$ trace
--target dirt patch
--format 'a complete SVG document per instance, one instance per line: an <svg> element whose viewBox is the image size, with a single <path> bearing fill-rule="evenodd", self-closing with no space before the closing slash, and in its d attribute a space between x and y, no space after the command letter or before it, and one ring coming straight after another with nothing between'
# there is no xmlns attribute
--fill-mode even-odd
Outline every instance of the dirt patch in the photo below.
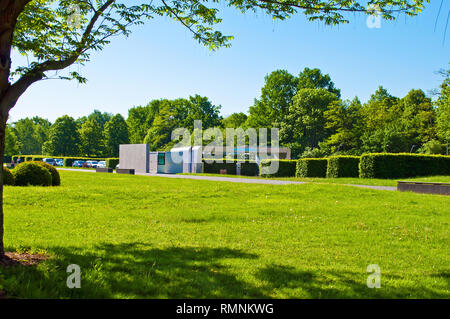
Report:
<svg viewBox="0 0 450 319"><path fill-rule="evenodd" d="M49 258L48 256L41 254L18 253L12 252L6 252L5 254L5 258L1 259L0 260L0 266L7 267L11 267L20 265L25 266L31 266L36 265L45 260ZM2 294L1 290L0 293L0 299L2 295Z"/></svg>

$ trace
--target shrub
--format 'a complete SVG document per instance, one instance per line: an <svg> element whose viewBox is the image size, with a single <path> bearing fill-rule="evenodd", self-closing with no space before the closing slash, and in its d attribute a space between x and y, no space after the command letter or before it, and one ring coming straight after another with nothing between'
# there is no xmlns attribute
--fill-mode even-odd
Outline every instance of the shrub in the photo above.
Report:
<svg viewBox="0 0 450 319"><path fill-rule="evenodd" d="M220 174L220 170L225 169L227 170L227 174L234 175L236 175L236 160L232 160L233 162L226 162L231 160L223 159L222 158L222 163L216 162L209 162L209 163L204 160L203 161L203 172L205 173L216 174Z"/></svg>
<svg viewBox="0 0 450 319"><path fill-rule="evenodd" d="M33 159L33 157L31 156L26 156L25 159L25 161L32 161Z"/></svg>
<svg viewBox="0 0 450 319"><path fill-rule="evenodd" d="M106 161L106 167L109 168L115 169L116 167L119 163L119 158L107 158Z"/></svg>
<svg viewBox="0 0 450 319"><path fill-rule="evenodd" d="M379 178L383 179L402 178L421 176L442 175L450 175L450 156L413 154L405 153L394 154L384 153L377 153L373 154L364 154L361 158L359 168L360 178Z"/></svg>
<svg viewBox="0 0 450 319"><path fill-rule="evenodd" d="M306 159L301 159L297 162L296 173L296 177L326 177L327 167L327 159L308 158Z"/></svg>
<svg viewBox="0 0 450 319"><path fill-rule="evenodd" d="M256 162L252 162L246 161L245 162L241 162L241 172L240 170L241 175L246 176L258 176L259 172L259 168L257 163Z"/></svg>
<svg viewBox="0 0 450 319"><path fill-rule="evenodd" d="M63 158L63 165L66 167L70 167L72 166L74 161L76 161L76 158L71 158L65 157L67 158Z"/></svg>
<svg viewBox="0 0 450 319"><path fill-rule="evenodd" d="M51 165L40 161L37 161L33 163L35 163L44 167L47 169L48 169L52 176L52 186L60 186L61 182L60 175L56 168L55 167Z"/></svg>
<svg viewBox="0 0 450 319"><path fill-rule="evenodd" d="M25 162L17 166L12 172L15 179L15 185L20 186L26 186L30 185L39 186L52 186L52 176L49 170L43 166L35 163L36 162Z"/></svg>
<svg viewBox="0 0 450 319"><path fill-rule="evenodd" d="M328 157L327 172L327 178L351 177L359 177L359 167L360 157L356 156L334 156L329 158Z"/></svg>
<svg viewBox="0 0 450 319"><path fill-rule="evenodd" d="M6 167L3 167L3 185L7 185L11 186L15 185L15 179L13 175L10 170Z"/></svg>
<svg viewBox="0 0 450 319"><path fill-rule="evenodd" d="M264 177L295 177L296 173L296 170L297 160L262 160L260 164L260 175ZM279 166L277 172L270 174L269 169L269 167L273 164L271 163L275 161L277 161Z"/></svg>

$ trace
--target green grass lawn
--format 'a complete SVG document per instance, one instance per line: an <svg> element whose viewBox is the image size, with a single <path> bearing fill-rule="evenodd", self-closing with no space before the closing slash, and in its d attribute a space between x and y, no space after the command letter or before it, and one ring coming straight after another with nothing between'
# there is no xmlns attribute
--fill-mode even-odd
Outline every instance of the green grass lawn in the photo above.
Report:
<svg viewBox="0 0 450 319"><path fill-rule="evenodd" d="M427 177L421 177L398 179L379 179L357 178L313 178L279 177L267 178L270 179L281 180L294 181L305 182L318 183L341 184L371 185L376 186L397 186L397 181L410 181L427 182L431 182L450 183L450 176L429 176ZM259 178L264 179L264 177L256 177L240 176L232 175L210 174L205 173L197 174L189 174L185 173L179 175L187 175L210 176L228 177L235 178Z"/></svg>
<svg viewBox="0 0 450 319"><path fill-rule="evenodd" d="M61 170L62 186L54 188L30 187L5 187L5 244L8 251L46 252L51 258L35 267L0 269L0 289L6 290L9 296L26 298L326 298L450 298L450 262L449 247L450 197L355 188L337 184L262 185L175 179L111 174L90 174ZM66 269L69 264L79 264L82 274L82 288L70 290L66 286L67 275ZM381 269L381 289L369 289L366 285L368 264L378 264Z"/></svg>

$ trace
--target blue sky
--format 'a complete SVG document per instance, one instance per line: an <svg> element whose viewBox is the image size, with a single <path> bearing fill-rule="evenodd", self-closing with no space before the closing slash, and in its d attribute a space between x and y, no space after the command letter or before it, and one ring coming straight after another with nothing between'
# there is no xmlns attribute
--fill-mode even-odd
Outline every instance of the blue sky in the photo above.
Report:
<svg viewBox="0 0 450 319"><path fill-rule="evenodd" d="M422 89L427 92L438 87L443 79L435 73L438 69L450 67L450 25L444 42L444 33L447 16L450 10L450 1L445 0L434 32L441 0L432 0L425 11L417 17L411 18L402 16L396 21L383 21L380 29L367 28L366 17L357 15L351 18L351 24L331 27L318 22L309 22L301 13L286 21L275 21L262 14L242 14L223 5L219 6L224 22L218 27L225 34L235 36L231 48L223 48L216 52L211 52L196 42L188 31L172 20L158 18L136 29L129 38L117 38L99 54L93 54L91 61L84 67L72 67L88 78L88 83L83 85L72 82L51 80L34 84L23 96L11 113L12 122L25 117L40 116L53 121L58 117L67 114L76 118L90 113L95 109L127 116L128 108L139 105L145 105L153 99L186 97L196 94L207 96L216 105L222 105L222 115L228 115L234 112L247 112L254 99L259 97L265 75L276 69L285 69L296 75L306 67L317 68L329 74L346 99L358 96L364 103L381 84L392 94L402 98L411 88ZM13 63L19 64L23 59L14 55Z"/></svg>

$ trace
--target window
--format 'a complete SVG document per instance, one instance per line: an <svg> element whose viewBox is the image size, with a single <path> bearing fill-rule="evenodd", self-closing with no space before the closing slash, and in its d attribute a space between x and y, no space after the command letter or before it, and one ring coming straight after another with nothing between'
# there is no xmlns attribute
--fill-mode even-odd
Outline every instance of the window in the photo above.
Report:
<svg viewBox="0 0 450 319"><path fill-rule="evenodd" d="M158 165L165 165L165 153L158 153Z"/></svg>

